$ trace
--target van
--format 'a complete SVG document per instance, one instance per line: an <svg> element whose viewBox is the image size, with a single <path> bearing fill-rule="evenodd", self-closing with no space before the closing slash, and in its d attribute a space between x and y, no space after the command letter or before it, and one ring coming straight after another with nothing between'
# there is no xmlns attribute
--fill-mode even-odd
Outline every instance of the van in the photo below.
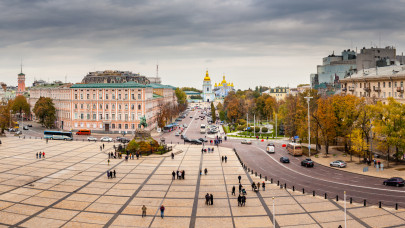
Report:
<svg viewBox="0 0 405 228"><path fill-rule="evenodd" d="M266 152L269 153L275 153L275 146L273 145L267 145L266 148Z"/></svg>
<svg viewBox="0 0 405 228"><path fill-rule="evenodd" d="M91 131L86 129L81 129L77 131L76 134L77 135L91 135Z"/></svg>
<svg viewBox="0 0 405 228"><path fill-rule="evenodd" d="M287 143L287 148L286 148L289 154L291 154L293 156L301 156L302 154L302 148L301 144L295 143L289 143L288 145Z"/></svg>

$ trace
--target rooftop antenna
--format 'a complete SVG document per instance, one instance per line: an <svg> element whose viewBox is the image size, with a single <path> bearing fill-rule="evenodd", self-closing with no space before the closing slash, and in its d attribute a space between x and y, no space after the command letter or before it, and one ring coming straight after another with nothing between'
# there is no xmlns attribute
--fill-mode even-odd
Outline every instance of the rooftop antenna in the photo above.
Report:
<svg viewBox="0 0 405 228"><path fill-rule="evenodd" d="M379 34L379 46L381 49L381 31Z"/></svg>
<svg viewBox="0 0 405 228"><path fill-rule="evenodd" d="M23 67L22 60L22 56L21 58L21 65L20 63L21 71L21 75L22 73L22 65Z"/></svg>
<svg viewBox="0 0 405 228"><path fill-rule="evenodd" d="M67 83L67 75L65 75L65 83Z"/></svg>

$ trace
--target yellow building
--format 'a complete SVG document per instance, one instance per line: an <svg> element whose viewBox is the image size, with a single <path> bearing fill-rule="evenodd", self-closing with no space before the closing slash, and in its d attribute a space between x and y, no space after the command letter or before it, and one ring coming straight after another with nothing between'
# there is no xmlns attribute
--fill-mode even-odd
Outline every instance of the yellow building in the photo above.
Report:
<svg viewBox="0 0 405 228"><path fill-rule="evenodd" d="M277 101L284 100L289 93L290 95L290 89L287 87L275 87L263 92L263 94L268 94L276 99Z"/></svg>

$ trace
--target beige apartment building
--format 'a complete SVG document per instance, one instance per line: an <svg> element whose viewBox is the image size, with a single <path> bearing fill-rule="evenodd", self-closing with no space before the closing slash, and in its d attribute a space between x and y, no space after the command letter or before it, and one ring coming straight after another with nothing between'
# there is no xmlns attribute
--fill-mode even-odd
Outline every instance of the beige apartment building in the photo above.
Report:
<svg viewBox="0 0 405 228"><path fill-rule="evenodd" d="M135 131L140 123L141 117L145 117L147 121L149 130L153 129L157 127L157 118L160 104L171 105L177 104L177 99L174 91L175 87L158 84L140 84L132 81L124 83L104 83L82 84L66 85L42 87L32 87L30 99L31 109L40 96L49 97L53 99L57 112L57 119L56 126L61 129L75 131L81 129L88 129L94 132L103 132L118 133L125 132L129 133Z"/></svg>
<svg viewBox="0 0 405 228"><path fill-rule="evenodd" d="M388 97L392 97L401 103L405 103L404 95L405 65L394 65L396 66L391 66L374 68L366 69L353 75L349 78L342 79L340 80L342 93L346 94L350 94L354 95L358 97L365 97L368 103L374 103L378 101L383 101L381 102L386 103Z"/></svg>
<svg viewBox="0 0 405 228"><path fill-rule="evenodd" d="M276 101L284 100L290 93L290 88L288 87L274 87L276 88L271 88L268 90L261 93L266 94L268 94L276 99Z"/></svg>

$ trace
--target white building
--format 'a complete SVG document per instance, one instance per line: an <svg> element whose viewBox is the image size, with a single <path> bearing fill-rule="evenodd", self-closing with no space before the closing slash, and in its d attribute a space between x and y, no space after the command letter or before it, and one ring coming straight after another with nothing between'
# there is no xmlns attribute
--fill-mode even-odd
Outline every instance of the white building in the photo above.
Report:
<svg viewBox="0 0 405 228"><path fill-rule="evenodd" d="M203 95L202 93L203 101L206 102L213 102L215 99L215 94L213 92L212 87L211 80L208 73L208 69L206 72L206 76L204 77L203 86Z"/></svg>

